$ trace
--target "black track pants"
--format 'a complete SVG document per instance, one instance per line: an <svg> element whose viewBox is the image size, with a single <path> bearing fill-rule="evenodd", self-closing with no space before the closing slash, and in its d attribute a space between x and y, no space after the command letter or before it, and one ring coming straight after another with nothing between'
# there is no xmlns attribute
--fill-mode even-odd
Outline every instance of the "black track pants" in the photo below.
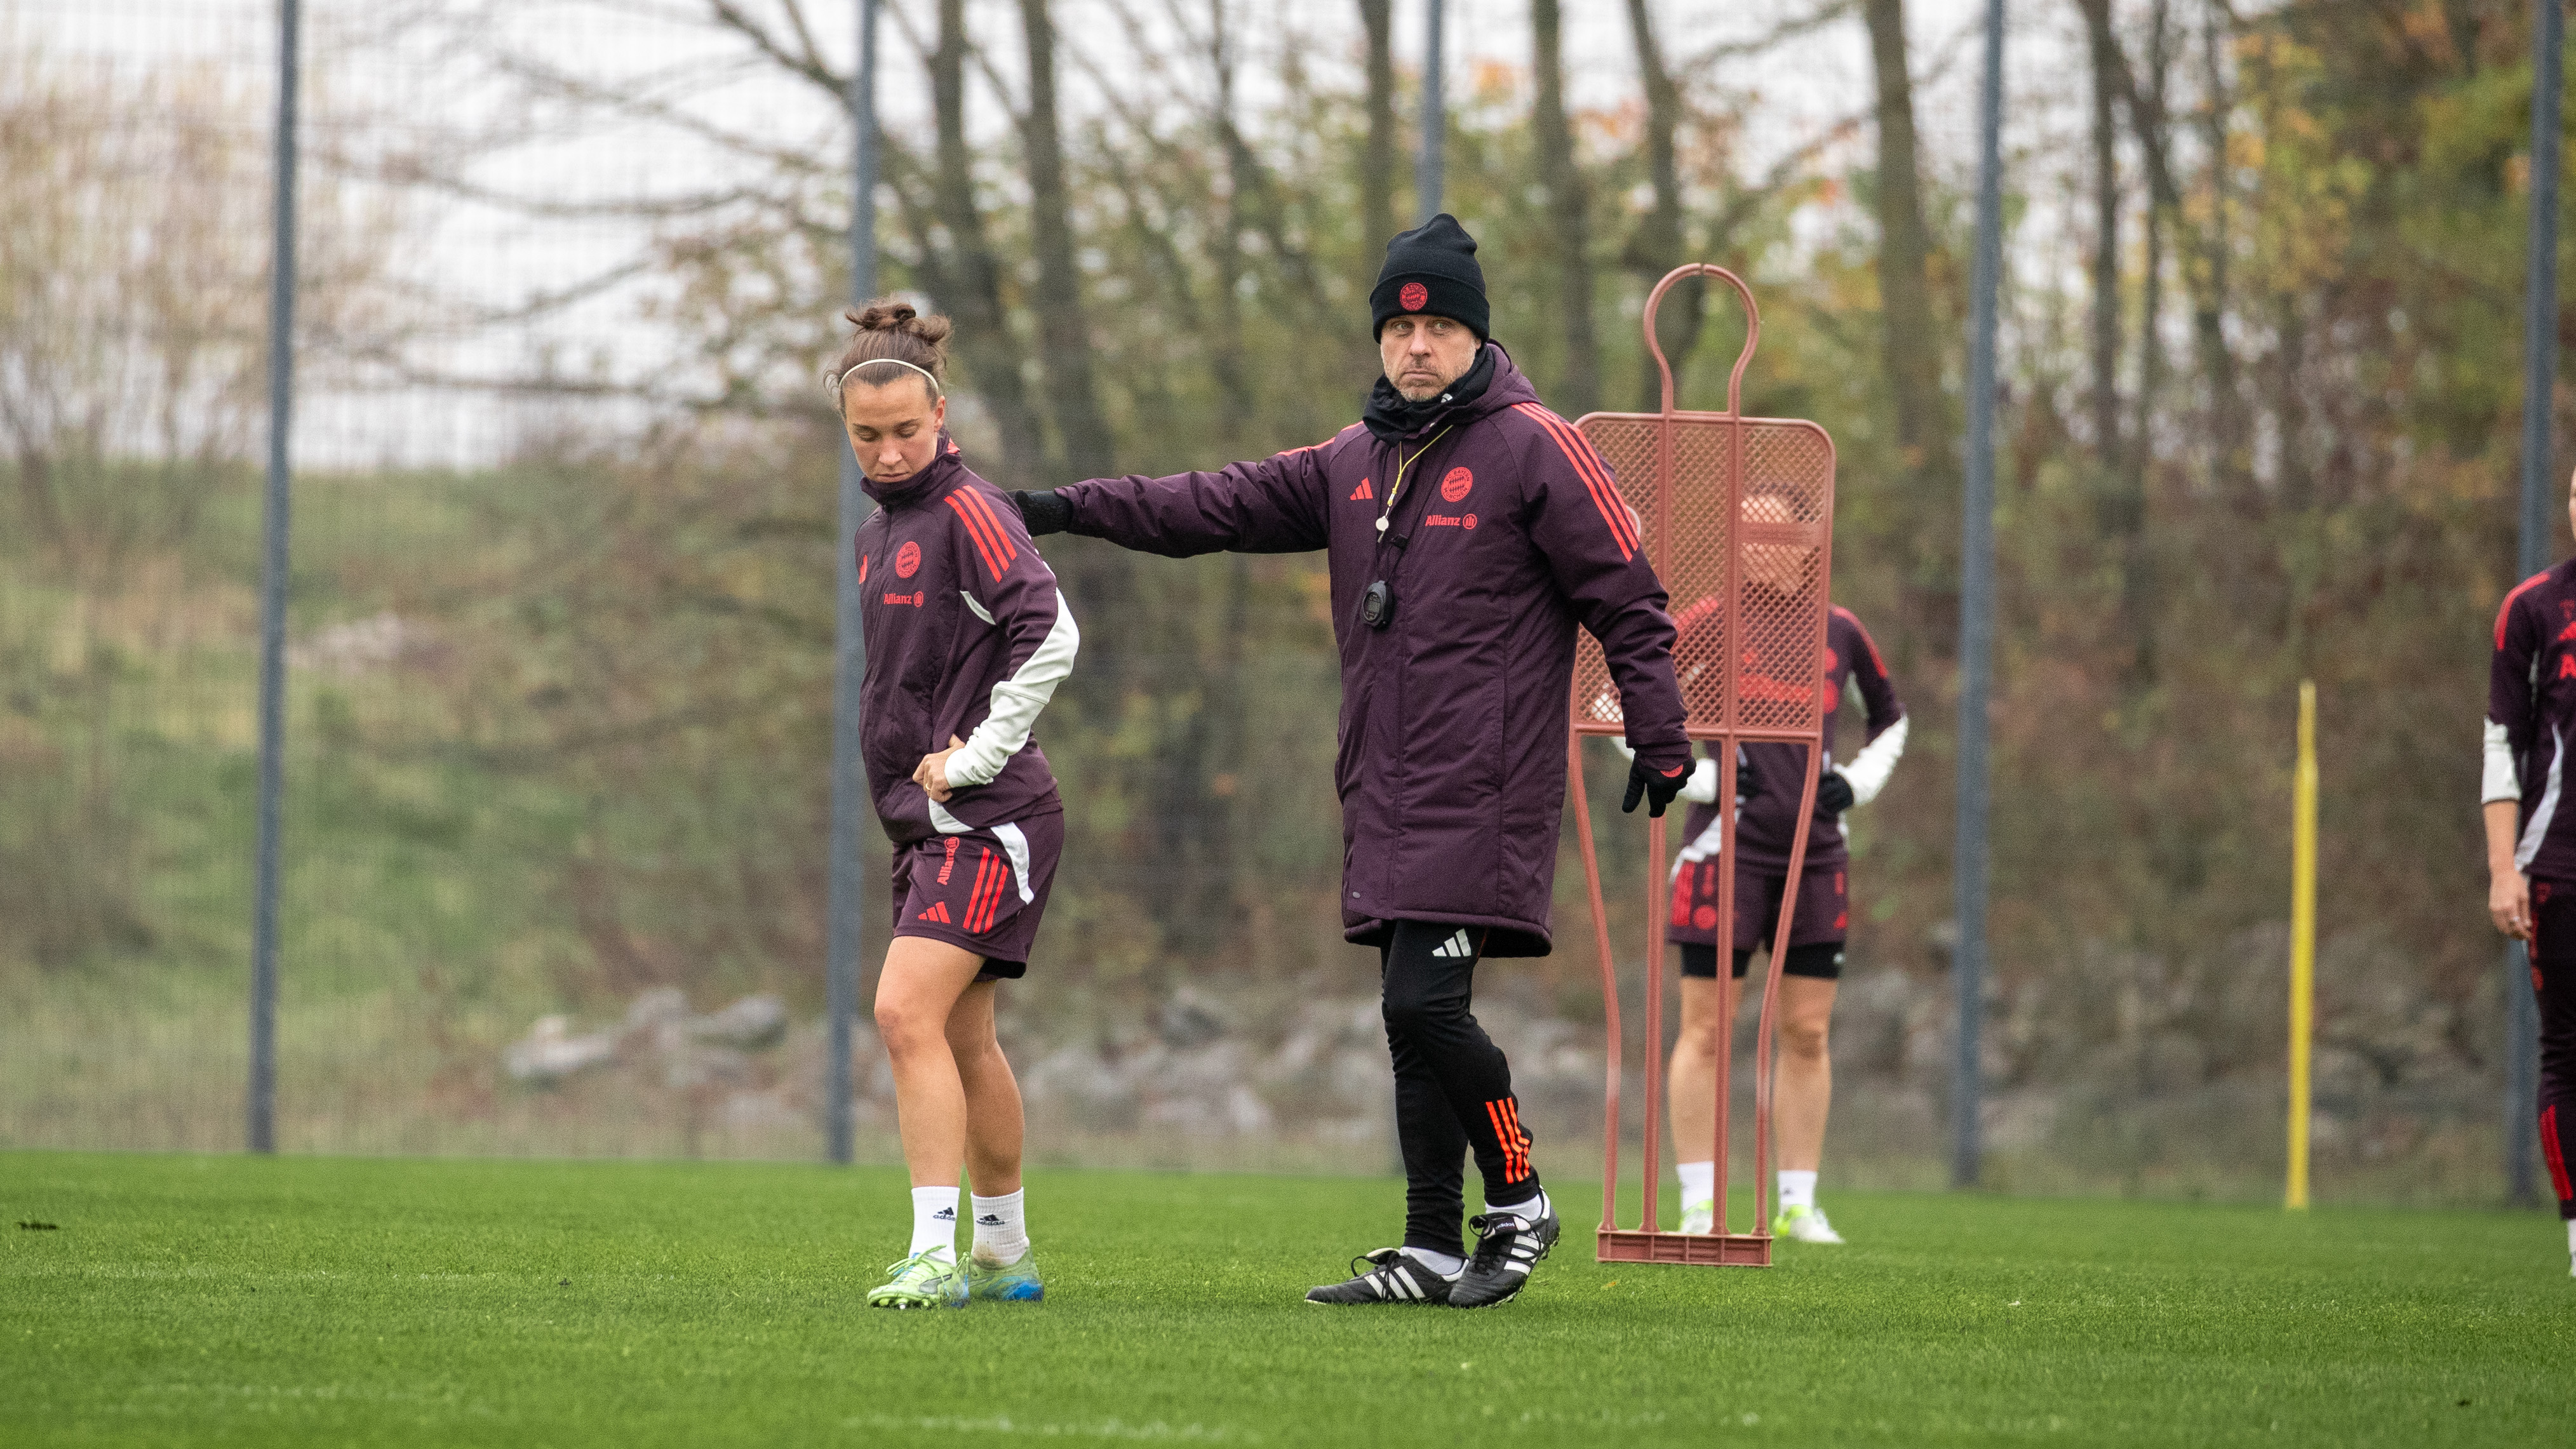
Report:
<svg viewBox="0 0 2576 1449"><path fill-rule="evenodd" d="M1381 954L1382 1010L1393 1060L1399 1140L1408 1178L1405 1245L1453 1254L1462 1253L1463 1157L1471 1146L1484 1178L1487 1205L1513 1206L1538 1194L1540 1183L1530 1159L1531 1137L1522 1127L1506 1058L1470 1013L1473 975L1485 938L1481 929L1398 920Z"/></svg>
<svg viewBox="0 0 2576 1449"><path fill-rule="evenodd" d="M2530 950L2539 1025L2538 1127L2544 1159L2563 1219L2576 1220L2576 1124L2576 881L2533 880L2531 884L2535 930Z"/></svg>

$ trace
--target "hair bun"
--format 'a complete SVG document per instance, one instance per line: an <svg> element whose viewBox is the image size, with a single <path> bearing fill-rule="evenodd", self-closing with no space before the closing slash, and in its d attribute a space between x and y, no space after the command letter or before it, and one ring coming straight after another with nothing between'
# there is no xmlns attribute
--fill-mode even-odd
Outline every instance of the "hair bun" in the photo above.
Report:
<svg viewBox="0 0 2576 1449"><path fill-rule="evenodd" d="M879 301L868 305L864 310L852 310L844 314L862 331L912 330L904 325L914 321L918 315L917 310L909 302L895 301Z"/></svg>

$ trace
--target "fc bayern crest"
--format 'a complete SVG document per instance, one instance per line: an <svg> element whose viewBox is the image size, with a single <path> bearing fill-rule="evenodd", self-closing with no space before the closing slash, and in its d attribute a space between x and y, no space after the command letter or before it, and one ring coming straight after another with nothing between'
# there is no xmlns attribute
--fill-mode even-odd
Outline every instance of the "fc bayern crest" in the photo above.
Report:
<svg viewBox="0 0 2576 1449"><path fill-rule="evenodd" d="M1441 498L1450 503L1457 503L1466 498L1472 489L1474 482L1472 472L1463 466L1451 469L1444 477L1440 488Z"/></svg>
<svg viewBox="0 0 2576 1449"><path fill-rule="evenodd" d="M907 541L898 550L895 560L895 569L900 578L910 578L917 572L921 562L921 550L916 542Z"/></svg>
<svg viewBox="0 0 2576 1449"><path fill-rule="evenodd" d="M1400 290L1399 301L1403 309L1408 312L1420 312L1428 303L1428 291L1426 286L1419 282L1406 282Z"/></svg>

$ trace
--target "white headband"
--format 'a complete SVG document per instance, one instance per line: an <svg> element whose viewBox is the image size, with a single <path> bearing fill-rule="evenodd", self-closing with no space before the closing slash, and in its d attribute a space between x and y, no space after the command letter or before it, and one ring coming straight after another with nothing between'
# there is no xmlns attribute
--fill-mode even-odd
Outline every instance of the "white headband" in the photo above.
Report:
<svg viewBox="0 0 2576 1449"><path fill-rule="evenodd" d="M838 411L843 405L843 390L847 379L858 370L868 366L885 363L908 369L921 375L929 385L932 398L937 399L945 396L937 378L925 368L901 359L884 357L863 360L828 378L828 389Z"/></svg>

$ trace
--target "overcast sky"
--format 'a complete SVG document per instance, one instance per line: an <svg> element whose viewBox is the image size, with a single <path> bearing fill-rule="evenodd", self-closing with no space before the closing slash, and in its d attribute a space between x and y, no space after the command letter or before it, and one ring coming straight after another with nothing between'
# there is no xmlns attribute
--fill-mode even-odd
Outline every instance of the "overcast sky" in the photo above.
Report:
<svg viewBox="0 0 2576 1449"><path fill-rule="evenodd" d="M0 40L70 62L138 66L182 58L220 63L265 104L272 84L277 7L273 0L0 0ZM404 237L402 264L441 292L498 306L571 283L634 249L641 235L631 222L534 221L492 208L443 203L427 225ZM326 124L333 114L365 114L381 136L409 126L470 126L494 113L470 79L426 44L353 43L389 9L389 0L306 0L309 113ZM506 448L528 420L479 398L344 396L306 370L296 450L308 464L477 463ZM1729 90L1755 90L1750 164L1806 142L1837 120L1866 114L1872 92L1864 32L1856 16L1719 71ZM585 73L641 86L735 51L699 25L618 20L589 0L515 0L506 10L519 47ZM494 182L555 197L628 197L707 184L715 156L659 128L623 127L503 154ZM1910 8L1927 165L1963 177L1970 160L1977 8L1970 0L1919 0ZM507 371L546 349L578 366L585 349L632 359L660 345L628 296L609 294L539 329L494 336L464 328L438 345L441 366ZM1361 38L1351 0L1286 0L1231 8L1244 58L1242 102L1257 112L1282 48L1297 46L1313 71L1355 73ZM847 133L820 94L760 75L701 91L702 113L792 145L847 146ZM1448 0L1446 70L1452 101L1464 100L1481 72L1526 70L1529 42L1525 0ZM1595 3L1566 6L1570 100L1577 108L1616 107L1637 95L1625 17L1616 7ZM1769 29L1814 0L1750 0L1718 4L1658 3L1667 55L1676 62ZM2042 131L2065 113L2064 26L2025 18L2009 71L2021 130ZM881 115L891 131L927 135L928 84L900 28L889 19L881 41ZM1124 75L1125 37L1104 4L1059 0L1063 40ZM809 0L809 13L836 65L855 50L855 3ZM1397 0L1398 64L1415 70L1424 56L1426 0ZM1019 54L1014 7L976 0L969 21L991 29L1006 64ZM1065 63L1064 104L1077 115L1100 104L1087 72ZM1207 5L1138 0L1170 37L1173 10L1201 25ZM923 0L896 5L926 34L935 11ZM990 133L1006 123L988 106L978 121ZM1844 154L1827 165L1867 164L1863 155ZM692 0L659 0L678 15Z"/></svg>

